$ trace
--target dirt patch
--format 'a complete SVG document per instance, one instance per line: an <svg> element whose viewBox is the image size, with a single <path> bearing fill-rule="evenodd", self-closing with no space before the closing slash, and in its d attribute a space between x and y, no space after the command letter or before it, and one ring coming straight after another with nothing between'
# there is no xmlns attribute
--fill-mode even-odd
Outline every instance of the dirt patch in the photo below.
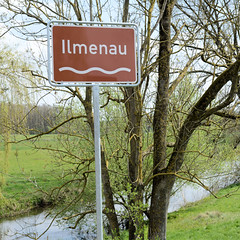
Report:
<svg viewBox="0 0 240 240"><path fill-rule="evenodd" d="M222 215L222 213L218 211L206 211L208 212L200 213L200 214L196 216L194 220L204 219L209 218L220 218Z"/></svg>

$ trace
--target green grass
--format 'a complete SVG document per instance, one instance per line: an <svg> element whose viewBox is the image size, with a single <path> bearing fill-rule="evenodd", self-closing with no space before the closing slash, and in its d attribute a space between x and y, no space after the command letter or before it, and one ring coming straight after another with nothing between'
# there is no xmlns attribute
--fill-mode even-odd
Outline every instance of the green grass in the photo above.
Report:
<svg viewBox="0 0 240 240"><path fill-rule="evenodd" d="M0 192L4 196L4 200L0 200L0 217L2 216L11 215L23 211L32 207L37 204L38 200L44 198L44 194L40 193L39 189L48 192L54 187L61 186L64 180L58 177L66 170L70 167L70 163L60 167L56 165L58 161L56 159L53 154L46 150L37 150L34 146L34 142L21 142L17 144L11 144L11 150L9 154L7 170L7 174L4 175L5 183ZM57 142L56 139L57 135L47 135L38 140L37 144L41 147L56 147ZM3 144L1 142L0 155L1 162L4 158Z"/></svg>
<svg viewBox="0 0 240 240"><path fill-rule="evenodd" d="M29 189L22 183L24 182L26 184L35 182L35 184L48 183L51 179L51 174L50 174L53 170L53 166L52 164L53 158L48 151L42 150L35 150L31 144L23 143L17 144L12 144L12 148L10 153L8 167L8 173L6 177L6 185L4 190L9 193L15 194L13 193L19 189L17 188ZM46 139L41 140L44 142Z"/></svg>
<svg viewBox="0 0 240 240"><path fill-rule="evenodd" d="M167 238L171 240L186 240L190 239L197 240L230 240L228 239L238 240L240 235L240 185L234 185L218 192L219 199L217 199L212 196L204 199L196 203L187 206L176 212L169 214L168 226L167 231Z"/></svg>
<svg viewBox="0 0 240 240"><path fill-rule="evenodd" d="M167 235L168 240L240 240L240 184L237 185L232 185L225 189L220 190L217 195L220 198L215 198L211 196L204 199L195 203L188 204L188 205L175 212L168 214ZM128 231L122 231L120 239L124 240L128 239ZM145 239L147 239L148 226L146 224L145 229Z"/></svg>

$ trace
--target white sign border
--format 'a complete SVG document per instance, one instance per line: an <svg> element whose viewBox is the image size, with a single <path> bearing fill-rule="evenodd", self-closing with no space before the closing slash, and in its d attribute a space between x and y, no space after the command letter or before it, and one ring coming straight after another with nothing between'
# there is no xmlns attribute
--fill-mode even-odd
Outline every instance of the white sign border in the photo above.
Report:
<svg viewBox="0 0 240 240"><path fill-rule="evenodd" d="M79 21L74 21L56 20L52 20L54 21L49 21L47 24L47 34L48 56L48 78L50 85L54 86L55 87L89 87L97 85L101 87L134 87L139 85L141 81L141 75L140 58L139 35L138 25L131 23L123 23L105 22L101 22ZM136 67L136 75L137 81L133 83L120 83L112 82L114 83L106 82L80 82L55 82L53 78L53 73L52 71L53 67L52 44L51 27L54 25L60 25L75 26L79 25L84 26L98 26L102 27L106 26L113 27L127 27L132 28L135 30L136 38L136 52L137 56Z"/></svg>

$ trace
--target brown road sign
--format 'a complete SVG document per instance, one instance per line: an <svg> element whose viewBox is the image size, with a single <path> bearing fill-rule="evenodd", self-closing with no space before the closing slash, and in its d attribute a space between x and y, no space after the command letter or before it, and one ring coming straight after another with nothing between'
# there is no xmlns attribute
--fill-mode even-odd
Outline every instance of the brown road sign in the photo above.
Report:
<svg viewBox="0 0 240 240"><path fill-rule="evenodd" d="M68 82L101 83L134 83L137 81L136 66L136 60L135 31L133 28L117 27L99 27L77 26L56 25L52 27L52 38L53 70L53 80L58 83L63 82Z"/></svg>

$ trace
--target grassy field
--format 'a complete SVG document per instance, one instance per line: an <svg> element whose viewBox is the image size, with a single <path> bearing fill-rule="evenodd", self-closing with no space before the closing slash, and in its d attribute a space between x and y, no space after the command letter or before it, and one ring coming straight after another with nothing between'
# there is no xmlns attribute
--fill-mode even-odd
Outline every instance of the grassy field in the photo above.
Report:
<svg viewBox="0 0 240 240"><path fill-rule="evenodd" d="M167 239L172 240L236 240L240 239L240 184L237 185L233 185L225 189L219 191L217 195L220 198L215 198L212 196L206 198L200 201L188 205L175 212L169 214L168 218L167 233ZM147 226L145 232L146 240L147 238ZM128 239L125 235L122 239Z"/></svg>
<svg viewBox="0 0 240 240"><path fill-rule="evenodd" d="M238 240L240 237L240 185L234 185L222 190L217 194L219 198L218 200L212 196L204 199L196 203L187 206L176 212L169 215L168 227L168 231L167 233L168 239L175 240L186 240L190 239L203 240L231 240Z"/></svg>
<svg viewBox="0 0 240 240"><path fill-rule="evenodd" d="M220 198L215 198L211 196L197 202L189 204L179 210L168 215L167 236L168 240L240 240L240 184L236 184L229 187L225 189L220 190L217 195ZM121 232L121 240L128 240L128 235L127 231ZM145 230L145 239L147 239L147 233L148 229L146 225Z"/></svg>
<svg viewBox="0 0 240 240"><path fill-rule="evenodd" d="M22 142L17 144L11 144L11 150L9 154L7 170L7 174L4 174L5 182L4 186L2 188L1 192L4 197L0 202L0 216L13 215L19 212L27 210L37 205L42 201L44 194L40 193L41 190L47 192L55 186L60 186L64 181L58 176L61 176L67 168L67 163L65 166L57 167L57 161L54 156L54 154L46 150L37 150L34 146L34 142ZM46 147L52 146L56 144L55 135L48 135L38 140L38 146ZM0 160L4 159L3 143L1 144L0 153Z"/></svg>

